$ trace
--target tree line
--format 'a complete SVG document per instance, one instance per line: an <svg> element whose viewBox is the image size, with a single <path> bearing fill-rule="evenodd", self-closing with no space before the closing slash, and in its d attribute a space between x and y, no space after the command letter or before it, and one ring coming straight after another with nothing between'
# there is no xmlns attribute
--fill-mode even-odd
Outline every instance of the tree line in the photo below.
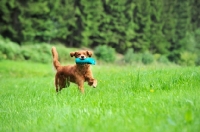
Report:
<svg viewBox="0 0 200 132"><path fill-rule="evenodd" d="M84 46L91 47L95 47L99 45L105 45L113 47L120 53L125 53L129 48L134 49L134 52L143 53L148 51L153 54L160 54L165 55L172 61L177 62L181 58L181 53L185 52L196 55L196 58L200 57L199 49L200 49L200 0L31 0L27 1L15 0L0 0L0 34L4 37L9 38L13 41L19 43L20 45L26 42L45 42L49 43L56 42L61 42L70 47L80 47Z"/></svg>

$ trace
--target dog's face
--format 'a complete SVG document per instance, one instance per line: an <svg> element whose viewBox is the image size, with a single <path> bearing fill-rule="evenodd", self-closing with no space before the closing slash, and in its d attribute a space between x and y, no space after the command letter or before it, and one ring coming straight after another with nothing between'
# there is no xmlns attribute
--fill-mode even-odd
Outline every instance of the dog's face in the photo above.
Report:
<svg viewBox="0 0 200 132"><path fill-rule="evenodd" d="M79 58L83 60L87 58L87 57L91 57L92 56L92 52L90 51L78 51L74 52L71 52L70 55L72 57Z"/></svg>

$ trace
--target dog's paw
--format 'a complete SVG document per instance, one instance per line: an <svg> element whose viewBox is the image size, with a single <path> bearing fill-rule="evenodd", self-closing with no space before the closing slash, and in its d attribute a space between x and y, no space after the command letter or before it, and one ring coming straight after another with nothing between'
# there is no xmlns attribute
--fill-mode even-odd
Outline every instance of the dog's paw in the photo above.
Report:
<svg viewBox="0 0 200 132"><path fill-rule="evenodd" d="M97 80L94 80L93 85L92 84L93 88L95 88L97 87Z"/></svg>

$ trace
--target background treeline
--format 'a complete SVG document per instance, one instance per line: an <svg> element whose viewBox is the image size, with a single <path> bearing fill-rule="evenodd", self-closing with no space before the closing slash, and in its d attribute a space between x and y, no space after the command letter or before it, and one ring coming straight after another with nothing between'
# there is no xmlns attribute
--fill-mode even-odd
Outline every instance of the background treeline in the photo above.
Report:
<svg viewBox="0 0 200 132"><path fill-rule="evenodd" d="M125 55L127 62L131 62L131 58L136 56L134 54L144 54L141 56L148 56L152 54L165 57L171 61L182 64L183 63L187 65L200 64L200 37L200 0L30 0L26 1L18 0L0 0L0 33L4 38L8 38L22 46L27 42L38 43L44 42L49 43L61 42L69 47L88 47L93 48L99 46L104 46L113 47L116 51ZM108 49L101 47L97 49Z"/></svg>

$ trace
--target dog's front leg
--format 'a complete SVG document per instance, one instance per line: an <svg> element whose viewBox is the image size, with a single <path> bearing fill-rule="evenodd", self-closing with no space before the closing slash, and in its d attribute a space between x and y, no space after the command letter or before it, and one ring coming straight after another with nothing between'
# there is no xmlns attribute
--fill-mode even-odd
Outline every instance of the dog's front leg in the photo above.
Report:
<svg viewBox="0 0 200 132"><path fill-rule="evenodd" d="M97 85L97 80L95 78L93 81L93 85L92 85L95 89Z"/></svg>
<svg viewBox="0 0 200 132"><path fill-rule="evenodd" d="M81 92L82 93L84 93L84 89L83 85L78 85L79 89Z"/></svg>
<svg viewBox="0 0 200 132"><path fill-rule="evenodd" d="M89 86L93 86L95 89L97 85L97 80L92 78L88 80L88 84Z"/></svg>
<svg viewBox="0 0 200 132"><path fill-rule="evenodd" d="M79 81L77 84L79 89L81 92L82 93L84 93L84 82L83 81Z"/></svg>

